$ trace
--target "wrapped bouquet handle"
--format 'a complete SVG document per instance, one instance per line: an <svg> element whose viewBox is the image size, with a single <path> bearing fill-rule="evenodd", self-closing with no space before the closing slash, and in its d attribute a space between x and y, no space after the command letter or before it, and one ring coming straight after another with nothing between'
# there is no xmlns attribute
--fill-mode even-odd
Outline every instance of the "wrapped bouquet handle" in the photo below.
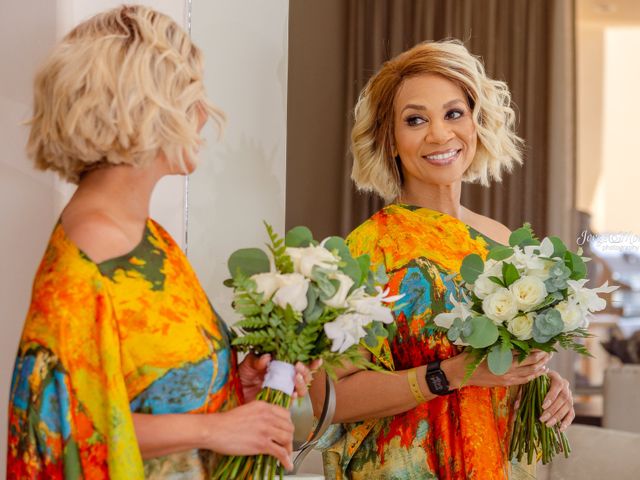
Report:
<svg viewBox="0 0 640 480"><path fill-rule="evenodd" d="M294 381L295 375L295 366L289 363L276 360L272 360L268 366L267 373L263 382L263 389L269 388L273 390L278 390L289 396L293 394L295 387Z"/></svg>

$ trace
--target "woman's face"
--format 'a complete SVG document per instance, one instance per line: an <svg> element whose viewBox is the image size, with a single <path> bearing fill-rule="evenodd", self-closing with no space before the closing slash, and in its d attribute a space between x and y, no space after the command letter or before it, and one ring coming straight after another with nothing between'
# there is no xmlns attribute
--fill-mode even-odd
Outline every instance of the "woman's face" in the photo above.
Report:
<svg viewBox="0 0 640 480"><path fill-rule="evenodd" d="M477 143L477 134L471 111L464 92L457 84L437 74L425 74L404 80L397 93L394 103L394 127L395 149L400 158L404 178L403 191L419 188L428 185L450 185L459 182L475 156Z"/></svg>

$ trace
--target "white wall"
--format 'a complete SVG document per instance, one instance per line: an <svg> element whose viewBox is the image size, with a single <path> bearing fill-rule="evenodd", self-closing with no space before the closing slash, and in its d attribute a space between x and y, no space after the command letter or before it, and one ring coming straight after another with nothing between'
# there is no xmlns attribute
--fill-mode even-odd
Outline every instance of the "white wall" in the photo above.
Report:
<svg viewBox="0 0 640 480"><path fill-rule="evenodd" d="M206 129L207 143L201 150L199 167L189 180L189 256L215 308L226 321L233 321L230 290L221 284L228 276L226 261L231 252L240 247L263 246L267 238L261 220L269 221L279 232L283 232L285 215L285 176L288 46L288 0L246 0L242 2L235 0L192 0L192 39L203 49L205 57L205 82L210 99L226 113L227 123L222 139L217 141L211 126Z"/></svg>
<svg viewBox="0 0 640 480"><path fill-rule="evenodd" d="M33 276L42 256L48 238L62 208L73 188L58 180L52 174L34 171L24 152L28 131L21 123L29 118L31 112L32 80L36 70L56 41L75 25L96 12L128 2L99 0L23 0L19 2L1 1L0 6L0 64L3 70L0 79L0 226L0 478L4 478L6 469L7 407L10 379L18 341L29 302ZM182 244L183 235L184 179L179 177L164 180L155 192L152 204L152 215L165 225ZM149 5L170 15L183 26L185 15L185 0L180 0L135 1Z"/></svg>

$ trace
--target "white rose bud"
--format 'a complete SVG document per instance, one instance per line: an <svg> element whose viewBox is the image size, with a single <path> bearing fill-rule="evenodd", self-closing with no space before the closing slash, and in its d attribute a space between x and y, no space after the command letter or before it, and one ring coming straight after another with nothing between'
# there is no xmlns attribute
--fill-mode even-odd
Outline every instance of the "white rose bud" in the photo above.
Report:
<svg viewBox="0 0 640 480"><path fill-rule="evenodd" d="M506 321L511 320L518 312L517 305L515 299L508 289L501 288L496 292L487 296L483 301L483 310L486 316L492 320L496 325L500 325Z"/></svg>
<svg viewBox="0 0 640 480"><path fill-rule="evenodd" d="M586 318L581 308L573 302L562 301L554 307L559 311L564 324L563 332L569 332L586 325Z"/></svg>
<svg viewBox="0 0 640 480"><path fill-rule="evenodd" d="M489 279L485 274L479 276L473 286L473 291L478 298L483 299L489 295L496 292L501 286Z"/></svg>
<svg viewBox="0 0 640 480"><path fill-rule="evenodd" d="M531 310L541 303L546 298L547 294L546 288L544 283L540 278L533 276L524 276L514 282L509 288L509 289L516 301L518 308L523 311L527 311Z"/></svg>
<svg viewBox="0 0 640 480"><path fill-rule="evenodd" d="M256 291L263 294L263 298L266 300L270 299L271 297L279 287L279 283L278 274L274 272L267 272L267 273L254 274L251 278L256 284Z"/></svg>
<svg viewBox="0 0 640 480"><path fill-rule="evenodd" d="M330 278L340 281L337 291L334 296L324 302L328 306L334 308L347 308L347 296L354 282L350 277L342 273L338 272L339 273L332 274Z"/></svg>
<svg viewBox="0 0 640 480"><path fill-rule="evenodd" d="M508 331L520 340L528 340L532 338L534 319L535 321L535 314L531 312L524 315L520 315L506 322Z"/></svg>
<svg viewBox="0 0 640 480"><path fill-rule="evenodd" d="M310 281L302 275L297 273L286 274L278 275L279 287L273 298L274 303L285 309L288 303L296 311L301 312L305 310L308 304L307 293Z"/></svg>
<svg viewBox="0 0 640 480"><path fill-rule="evenodd" d="M299 273L308 278L310 277L313 267L317 266L324 269L334 271L338 269L339 260L328 250L320 246L310 246L308 247L296 248L290 247L286 248L286 254L291 258L294 268L294 272Z"/></svg>

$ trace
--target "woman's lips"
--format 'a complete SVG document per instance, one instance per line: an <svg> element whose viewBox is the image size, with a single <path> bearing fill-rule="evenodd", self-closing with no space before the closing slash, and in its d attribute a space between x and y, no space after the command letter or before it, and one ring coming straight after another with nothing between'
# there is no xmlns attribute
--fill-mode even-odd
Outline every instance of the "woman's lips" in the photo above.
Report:
<svg viewBox="0 0 640 480"><path fill-rule="evenodd" d="M434 153L421 157L431 164L437 166L445 166L449 165L455 161L459 156L461 149L452 149L441 152Z"/></svg>

